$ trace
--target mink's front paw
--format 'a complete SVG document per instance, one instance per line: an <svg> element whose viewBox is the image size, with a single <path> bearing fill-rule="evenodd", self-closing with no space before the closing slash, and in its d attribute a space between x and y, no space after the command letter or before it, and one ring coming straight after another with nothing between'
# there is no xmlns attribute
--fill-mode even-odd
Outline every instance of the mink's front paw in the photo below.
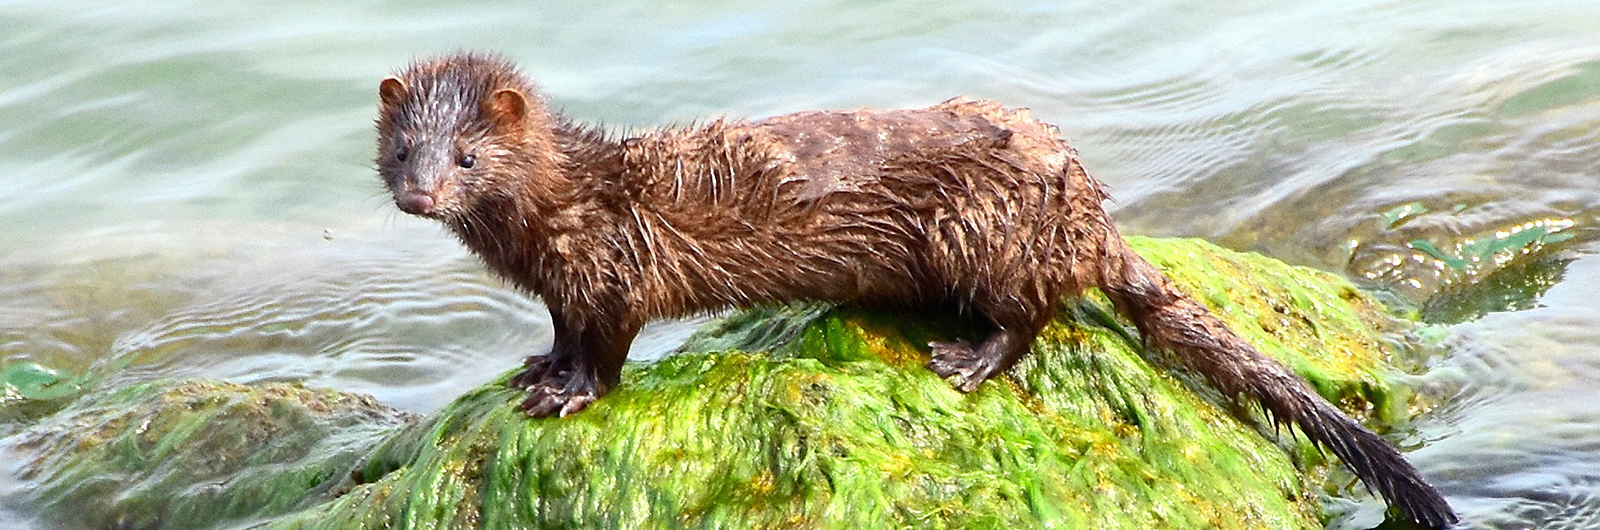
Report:
<svg viewBox="0 0 1600 530"><path fill-rule="evenodd" d="M561 418L582 410L599 397L594 390L569 391L565 388L557 389L550 386L539 385L528 389L528 396L520 406L529 416L537 418L543 417L558 413Z"/></svg>
<svg viewBox="0 0 1600 530"><path fill-rule="evenodd" d="M509 386L520 389L527 389L541 382L552 369L551 355L532 355L524 359L524 369L513 376L508 382Z"/></svg>
<svg viewBox="0 0 1600 530"><path fill-rule="evenodd" d="M579 412L599 397L603 392L586 371L567 366L563 366L546 355L528 357L524 369L509 380L510 386L527 391L527 396L519 407L532 417L539 418L557 414L562 417Z"/></svg>

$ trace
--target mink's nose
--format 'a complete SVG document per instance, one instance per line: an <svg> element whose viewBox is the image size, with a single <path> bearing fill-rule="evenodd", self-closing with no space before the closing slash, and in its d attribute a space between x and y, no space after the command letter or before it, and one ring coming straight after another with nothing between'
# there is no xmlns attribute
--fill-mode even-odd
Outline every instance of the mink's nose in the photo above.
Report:
<svg viewBox="0 0 1600 530"><path fill-rule="evenodd" d="M433 214L435 203L434 199L429 195L417 192L406 192L396 197L396 203L399 209L409 214L426 216Z"/></svg>

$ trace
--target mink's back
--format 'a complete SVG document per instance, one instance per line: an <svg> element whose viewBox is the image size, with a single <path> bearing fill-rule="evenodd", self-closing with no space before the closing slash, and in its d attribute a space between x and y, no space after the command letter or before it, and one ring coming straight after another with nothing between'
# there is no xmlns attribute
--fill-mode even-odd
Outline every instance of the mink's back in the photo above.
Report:
<svg viewBox="0 0 1600 530"><path fill-rule="evenodd" d="M715 122L695 128L665 131L624 142L622 182L632 197L631 228L625 236L638 259L639 302L658 315L685 314L750 303L808 298L888 304L969 303L983 295L1023 297L1033 307L1079 291L1093 272L1080 257L1100 250L1110 224L1099 204L1106 197L1053 127L992 102L953 100L929 108L887 111L869 110L795 113L748 123Z"/></svg>

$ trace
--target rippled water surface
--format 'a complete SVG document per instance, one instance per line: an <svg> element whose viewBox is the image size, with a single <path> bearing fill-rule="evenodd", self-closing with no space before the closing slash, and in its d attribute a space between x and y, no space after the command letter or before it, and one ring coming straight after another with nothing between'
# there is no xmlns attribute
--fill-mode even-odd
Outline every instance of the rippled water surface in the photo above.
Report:
<svg viewBox="0 0 1600 530"><path fill-rule="evenodd" d="M810 108L922 106L962 93L1026 107L1061 127L1117 198L1111 208L1127 232L1194 236L1349 275L1416 307L1444 349L1417 382L1439 405L1415 424L1411 455L1475 528L1596 528L1600 522L1600 243L1600 2L1289 2L960 2L689 2L369 3L0 1L0 366L83 379L96 387L163 377L218 377L238 381L293 380L373 394L390 405L426 413L549 344L543 309L490 277L438 226L397 213L371 170L375 86L383 75L417 57L466 48L503 51L542 82L554 104L582 120L647 128L719 115L756 117ZM661 355L693 324L656 325L636 346L636 357ZM1360 529L1377 523L1379 505L1364 502L1332 525ZM21 524L0 511L0 526Z"/></svg>

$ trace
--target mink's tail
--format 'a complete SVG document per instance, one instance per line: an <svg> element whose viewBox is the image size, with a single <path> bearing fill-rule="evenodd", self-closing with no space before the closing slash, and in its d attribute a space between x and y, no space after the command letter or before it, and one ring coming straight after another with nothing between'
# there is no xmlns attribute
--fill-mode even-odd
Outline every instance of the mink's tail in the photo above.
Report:
<svg viewBox="0 0 1600 530"><path fill-rule="evenodd" d="M1389 442L1366 429L1314 392L1302 379L1243 340L1199 303L1174 289L1165 275L1117 239L1113 236L1100 286L1120 311L1134 321L1148 345L1171 353L1185 368L1203 377L1227 397L1247 396L1260 404L1274 422L1298 426L1312 441L1330 449L1369 487L1412 520L1431 529L1445 529L1459 520L1447 502Z"/></svg>

